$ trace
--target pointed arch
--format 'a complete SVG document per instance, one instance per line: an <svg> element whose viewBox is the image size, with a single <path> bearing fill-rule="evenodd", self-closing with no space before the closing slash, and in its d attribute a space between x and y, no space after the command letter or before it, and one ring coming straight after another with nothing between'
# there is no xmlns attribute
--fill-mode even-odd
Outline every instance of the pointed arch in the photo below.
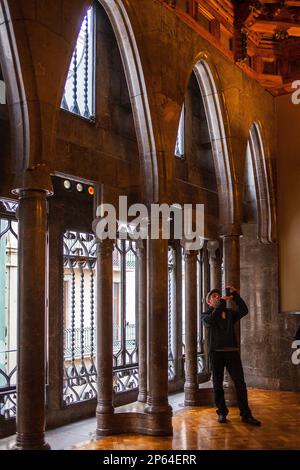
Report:
<svg viewBox="0 0 300 470"><path fill-rule="evenodd" d="M142 66L137 45L127 12L121 0L98 0L105 10L109 18L117 40L123 64L132 107L138 144L141 167L142 167L143 185L145 189L145 194L146 202L154 202L158 201L159 194L158 181L158 169L155 143L150 110Z"/></svg>
<svg viewBox="0 0 300 470"><path fill-rule="evenodd" d="M14 168L12 169L19 171L29 166L30 154L30 142L29 135L30 131L29 120L29 111L27 106L25 88L21 71L21 67L13 28L11 14L7 0L0 0L0 17L1 21L0 34L0 58L2 70L6 85L7 91L7 98L9 109L11 109L10 116L10 121L12 128L13 135L12 142L12 149ZM21 157L18 161L18 156Z"/></svg>
<svg viewBox="0 0 300 470"><path fill-rule="evenodd" d="M37 77L34 69L32 53L29 42L29 37L23 14L23 5L19 2L9 2L5 0L0 0L0 57L2 69L7 89L7 100L11 130L12 154L12 169L15 174L14 186L12 192L17 195L21 189L30 187L42 189L48 194L52 194L52 187L48 165L47 155L52 144L51 138L52 134L43 133L43 120L37 85ZM42 140L46 134L46 143Z"/></svg>
<svg viewBox="0 0 300 470"><path fill-rule="evenodd" d="M231 147L228 143L228 130L227 115L217 74L210 62L206 54L200 54L193 70L197 79L203 100L205 111L212 147L212 151L217 182L218 190L220 222L223 226L235 223L237 216L236 212L237 206L236 201L237 201L235 185L234 170L230 151Z"/></svg>
<svg viewBox="0 0 300 470"><path fill-rule="evenodd" d="M264 142L262 128L258 122L254 122L251 127L249 133L248 147L252 166L254 181L256 197L258 228L258 237L261 242L266 244L275 242L277 238L276 215L275 197L273 180L269 157L267 153L267 147Z"/></svg>

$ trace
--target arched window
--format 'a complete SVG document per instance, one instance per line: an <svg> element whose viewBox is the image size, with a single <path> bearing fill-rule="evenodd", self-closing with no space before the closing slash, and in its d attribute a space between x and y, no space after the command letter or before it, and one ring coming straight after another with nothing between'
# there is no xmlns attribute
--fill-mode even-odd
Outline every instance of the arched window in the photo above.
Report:
<svg viewBox="0 0 300 470"><path fill-rule="evenodd" d="M62 108L73 113L88 119L92 118L94 114L94 49L95 51L94 42L94 25L95 21L94 14L94 8L90 8L83 20L74 51L69 69L65 86L64 94L61 105Z"/></svg>
<svg viewBox="0 0 300 470"><path fill-rule="evenodd" d="M179 124L175 148L175 152L174 153L176 157L180 158L184 158L185 148L185 106L183 105L182 107Z"/></svg>
<svg viewBox="0 0 300 470"><path fill-rule="evenodd" d="M4 80L2 74L1 67L0 69L0 105L2 104L6 104L6 89Z"/></svg>

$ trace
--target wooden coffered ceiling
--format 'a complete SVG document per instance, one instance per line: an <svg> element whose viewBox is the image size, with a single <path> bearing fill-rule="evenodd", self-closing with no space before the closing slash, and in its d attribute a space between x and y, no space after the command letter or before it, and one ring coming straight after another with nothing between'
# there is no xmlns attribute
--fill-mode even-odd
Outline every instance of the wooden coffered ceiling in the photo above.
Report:
<svg viewBox="0 0 300 470"><path fill-rule="evenodd" d="M188 23L248 74L274 95L284 94L292 91L292 82L300 78L300 0L184 0L164 0L165 5L172 9L175 13Z"/></svg>

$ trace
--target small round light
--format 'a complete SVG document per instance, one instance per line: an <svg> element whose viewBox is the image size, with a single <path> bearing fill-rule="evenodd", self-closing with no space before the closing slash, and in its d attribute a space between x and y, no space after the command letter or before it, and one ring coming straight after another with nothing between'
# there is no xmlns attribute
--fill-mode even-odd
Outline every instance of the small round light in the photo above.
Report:
<svg viewBox="0 0 300 470"><path fill-rule="evenodd" d="M68 190L71 188L71 184L70 180L64 180L64 187L67 191Z"/></svg>
<svg viewBox="0 0 300 470"><path fill-rule="evenodd" d="M94 187L92 186L90 186L89 185L88 190L89 195L93 196L94 194Z"/></svg>
<svg viewBox="0 0 300 470"><path fill-rule="evenodd" d="M78 192L83 192L84 188L82 184L81 183L77 183L76 188Z"/></svg>

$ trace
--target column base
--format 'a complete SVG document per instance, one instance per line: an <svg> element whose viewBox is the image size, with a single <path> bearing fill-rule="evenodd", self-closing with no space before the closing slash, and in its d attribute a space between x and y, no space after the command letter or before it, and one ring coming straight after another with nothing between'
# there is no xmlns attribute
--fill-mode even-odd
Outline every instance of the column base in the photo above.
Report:
<svg viewBox="0 0 300 470"><path fill-rule="evenodd" d="M96 433L97 436L106 436L112 434L114 434L114 420L115 422L113 409L112 407L112 412L108 413L103 413L96 411L97 424Z"/></svg>
<svg viewBox="0 0 300 470"><path fill-rule="evenodd" d="M150 413L149 411L135 412L116 412L112 415L107 415L97 416L97 422L96 437L111 435L129 433L156 436L168 436L173 434L172 421L172 408L168 406L168 409L163 412L157 413ZM141 403L135 404L137 408L142 407Z"/></svg>
<svg viewBox="0 0 300 470"><path fill-rule="evenodd" d="M184 407L185 406L190 406L194 407L199 406L214 406L214 398L213 389L211 388L202 388L195 390L191 391L191 390L187 391L190 393L185 393Z"/></svg>
<svg viewBox="0 0 300 470"><path fill-rule="evenodd" d="M146 391L145 393L141 392L143 393L139 393L137 400L138 402L142 403L146 403L147 401L147 395Z"/></svg>
<svg viewBox="0 0 300 470"><path fill-rule="evenodd" d="M184 406L197 406L199 402L199 392L198 385L196 384L191 385L193 386L186 387L185 385L184 390Z"/></svg>
<svg viewBox="0 0 300 470"><path fill-rule="evenodd" d="M43 437L39 439L34 438L34 436L30 435L20 435L17 433L16 443L14 447L13 446L13 450L51 450L51 449L50 445L46 442L45 441Z"/></svg>

